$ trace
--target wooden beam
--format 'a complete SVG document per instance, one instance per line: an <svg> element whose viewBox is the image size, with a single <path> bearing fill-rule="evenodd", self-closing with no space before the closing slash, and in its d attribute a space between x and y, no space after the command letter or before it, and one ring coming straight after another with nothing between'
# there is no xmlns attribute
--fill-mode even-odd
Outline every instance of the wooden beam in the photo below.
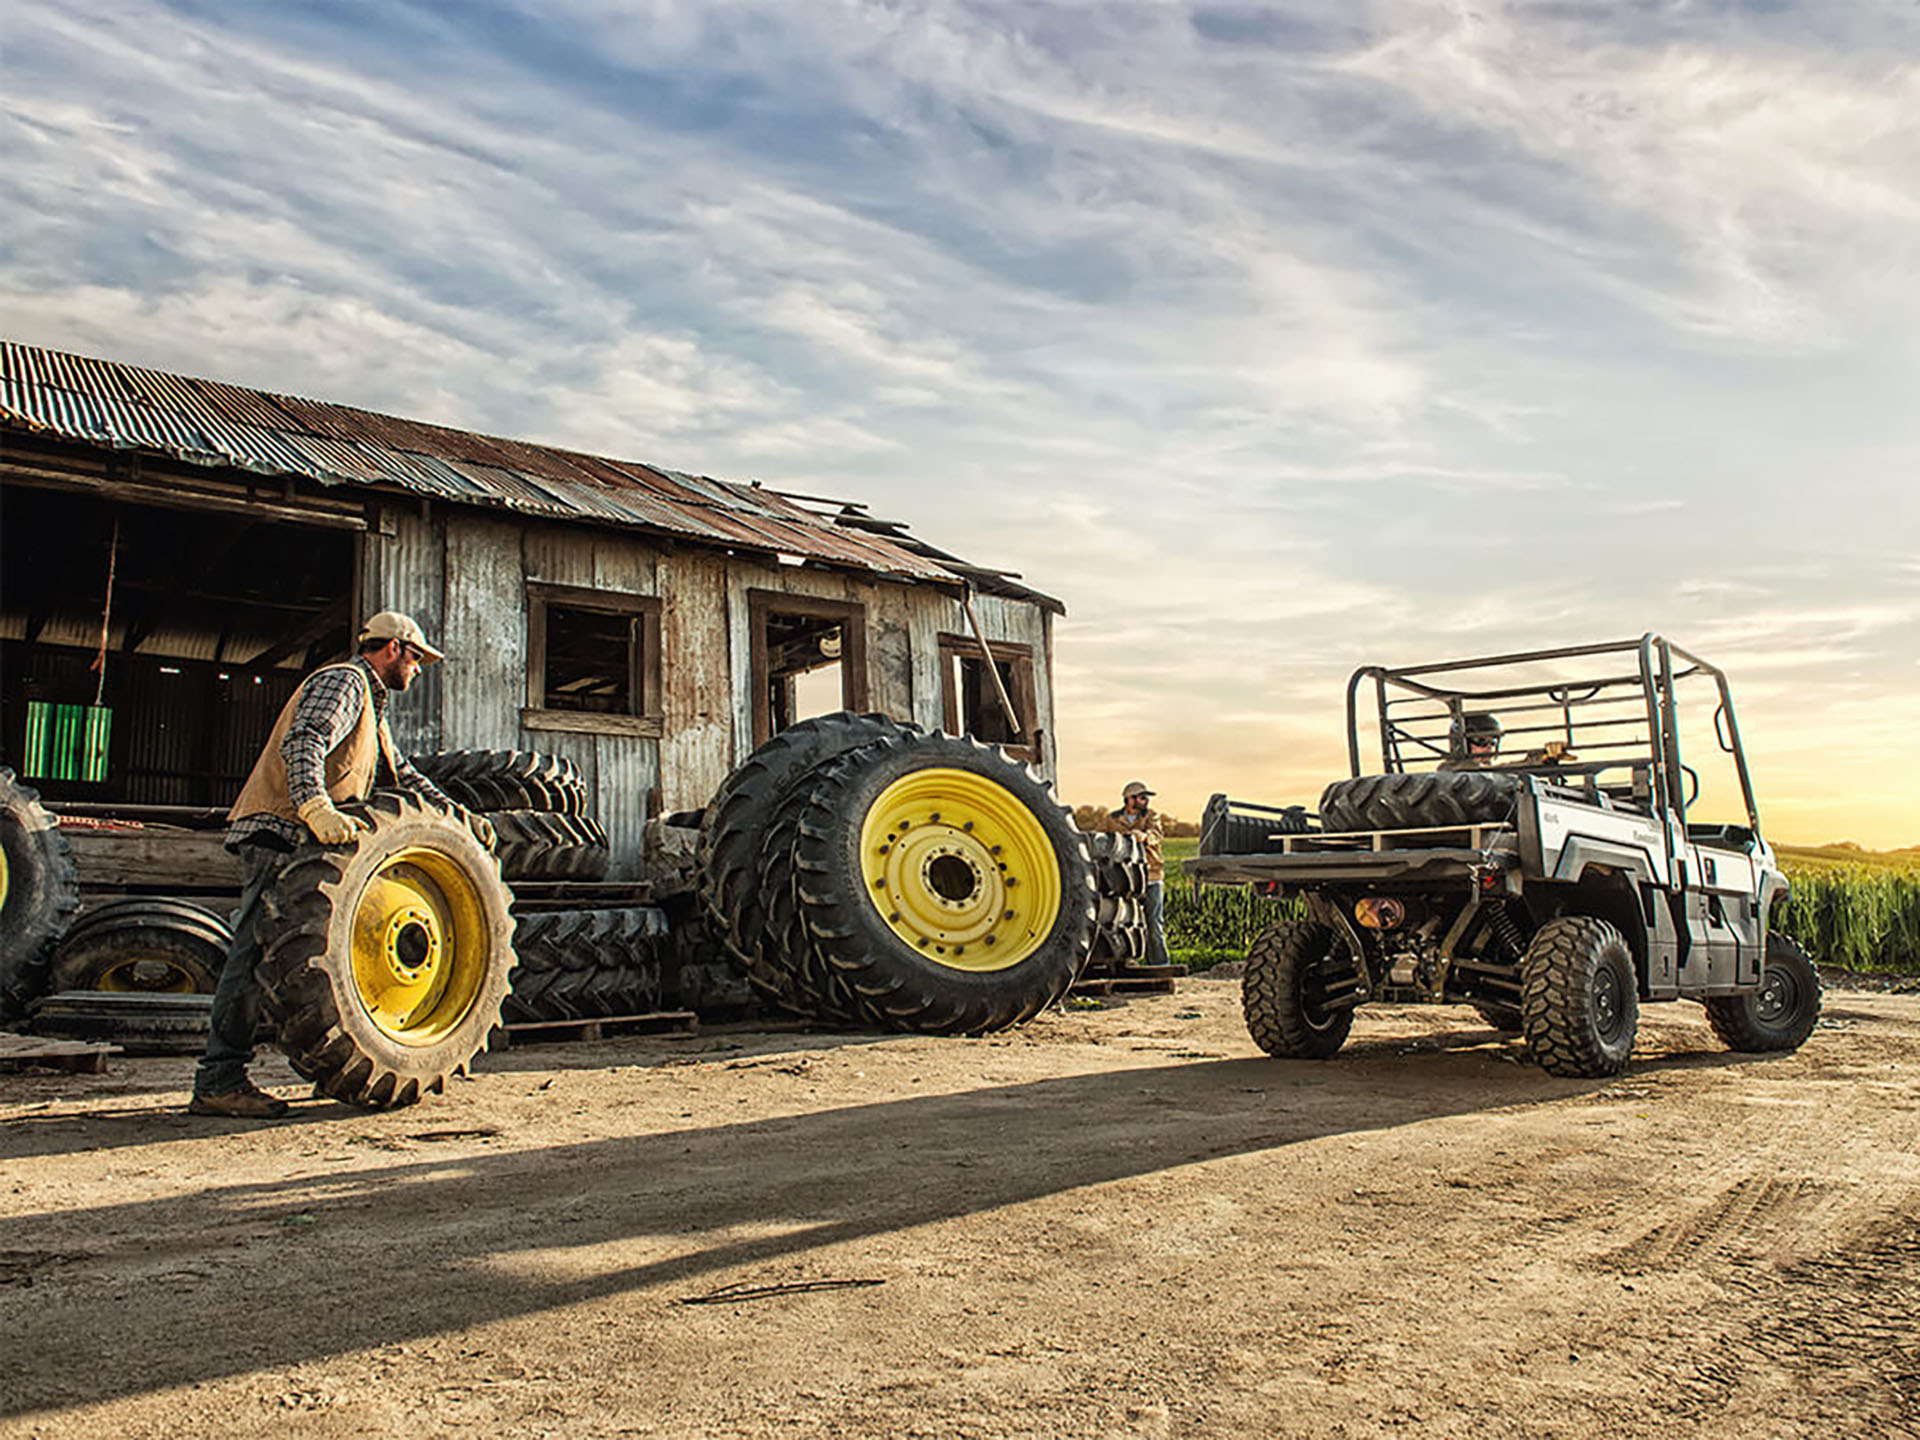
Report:
<svg viewBox="0 0 1920 1440"><path fill-rule="evenodd" d="M250 660L233 662L248 669L269 669L295 652L309 649L329 631L351 621L350 597L344 596L328 605L299 630Z"/></svg>

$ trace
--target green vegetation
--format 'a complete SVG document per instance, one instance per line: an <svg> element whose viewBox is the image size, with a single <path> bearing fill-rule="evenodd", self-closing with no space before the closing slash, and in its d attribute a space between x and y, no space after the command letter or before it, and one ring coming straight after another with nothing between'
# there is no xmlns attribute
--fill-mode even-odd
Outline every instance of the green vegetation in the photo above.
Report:
<svg viewBox="0 0 1920 1440"><path fill-rule="evenodd" d="M1782 848L1781 856L1794 890L1788 902L1774 913L1777 927L1803 945L1816 962L1855 970L1901 973L1920 973L1920 850L1876 854L1841 845L1812 850ZM1192 886L1180 862L1197 852L1196 839L1169 839L1163 847L1167 863L1166 918L1171 957L1199 971L1221 961L1240 959L1253 938L1269 923L1292 913L1297 902L1260 897L1247 887Z"/></svg>

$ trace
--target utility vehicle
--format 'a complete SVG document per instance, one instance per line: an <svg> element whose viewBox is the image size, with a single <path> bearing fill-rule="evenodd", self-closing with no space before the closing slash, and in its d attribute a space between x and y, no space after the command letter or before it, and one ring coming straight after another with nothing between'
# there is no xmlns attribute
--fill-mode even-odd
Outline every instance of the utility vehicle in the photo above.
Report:
<svg viewBox="0 0 1920 1440"><path fill-rule="evenodd" d="M1808 1037L1820 1011L1819 975L1803 950L1768 925L1788 882L1763 835L1726 675L1664 638L1649 634L1637 640L1397 668L1361 667L1346 687L1350 777L1327 785L1316 813L1213 797L1204 815L1199 856L1186 864L1197 882L1247 884L1302 901L1298 915L1269 926L1248 951L1242 996L1253 1040L1275 1057L1328 1058L1346 1041L1356 1007L1371 1001L1466 1003L1497 1028L1521 1032L1536 1061L1557 1076L1596 1077L1620 1072L1632 1052L1642 1001L1699 1000L1720 1039L1737 1051L1792 1050ZM1701 773L1682 758L1716 759L1703 801ZM1380 749L1376 773L1362 764L1363 734Z"/></svg>

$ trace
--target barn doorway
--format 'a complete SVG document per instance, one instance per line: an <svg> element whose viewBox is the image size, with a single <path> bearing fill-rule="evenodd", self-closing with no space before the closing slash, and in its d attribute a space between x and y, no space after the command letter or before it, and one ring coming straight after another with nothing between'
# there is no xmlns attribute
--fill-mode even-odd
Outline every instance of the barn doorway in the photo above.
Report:
<svg viewBox="0 0 1920 1440"><path fill-rule="evenodd" d="M0 484L0 759L50 801L218 807L232 802L283 704L310 667L350 652L357 536L350 530L264 518L251 512L163 508L90 493Z"/></svg>

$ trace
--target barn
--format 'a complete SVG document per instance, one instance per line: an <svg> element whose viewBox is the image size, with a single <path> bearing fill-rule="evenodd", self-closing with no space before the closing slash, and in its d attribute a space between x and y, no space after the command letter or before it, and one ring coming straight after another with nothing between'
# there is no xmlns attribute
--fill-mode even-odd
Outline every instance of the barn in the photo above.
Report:
<svg viewBox="0 0 1920 1440"><path fill-rule="evenodd" d="M357 618L388 607L411 613L449 654L391 714L397 741L412 753L472 748L550 751L576 763L611 839L613 877L639 878L647 820L700 808L752 747L810 712L863 709L1000 742L1053 778L1052 635L1063 605L1004 571L964 562L864 507L519 441L17 343L0 342L0 759L67 814L229 804L285 699L310 667L347 653Z"/></svg>

